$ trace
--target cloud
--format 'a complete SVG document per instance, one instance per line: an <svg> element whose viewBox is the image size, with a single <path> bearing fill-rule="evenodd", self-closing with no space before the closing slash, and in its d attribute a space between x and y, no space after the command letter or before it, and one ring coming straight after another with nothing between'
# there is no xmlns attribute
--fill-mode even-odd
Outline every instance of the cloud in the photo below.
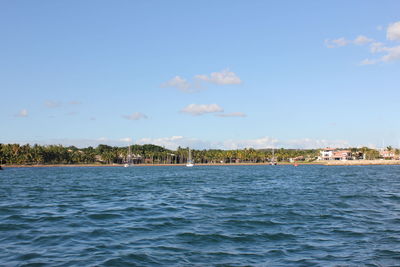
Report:
<svg viewBox="0 0 400 267"><path fill-rule="evenodd" d="M384 47L383 49L387 54L381 57L381 61L386 62L397 60L399 60L400 58L400 46L396 46L394 47Z"/></svg>
<svg viewBox="0 0 400 267"><path fill-rule="evenodd" d="M129 115L122 115L122 117L128 120L134 120L147 119L148 117L144 114L140 112L135 112Z"/></svg>
<svg viewBox="0 0 400 267"><path fill-rule="evenodd" d="M384 44L380 42L373 42L370 46L370 52L373 53L382 52L382 48L384 47Z"/></svg>
<svg viewBox="0 0 400 267"><path fill-rule="evenodd" d="M83 104L79 101L77 101L73 100L73 101L68 102L68 104L73 105L78 105Z"/></svg>
<svg viewBox="0 0 400 267"><path fill-rule="evenodd" d="M377 62L376 60L366 59L365 59L359 63L361 64L359 65L369 65L376 64Z"/></svg>
<svg viewBox="0 0 400 267"><path fill-rule="evenodd" d="M400 21L390 24L387 30L387 39L393 41L400 41Z"/></svg>
<svg viewBox="0 0 400 267"><path fill-rule="evenodd" d="M371 59L368 58L361 61L359 65L373 65L373 64L389 62L400 60L400 46L391 46L386 44L382 42L377 41L362 35L360 35L352 41L347 40L343 37L338 39L332 40L326 39L325 44L328 48L332 48L341 46L345 46L352 43L352 44L361 45L370 43L369 47L369 51L371 54L375 54L379 53L384 54L379 57ZM387 29L386 36L387 40L392 41L400 41L400 21L393 23L389 25Z"/></svg>
<svg viewBox="0 0 400 267"><path fill-rule="evenodd" d="M374 40L363 35L359 35L353 40L349 40L343 37L336 39L331 40L329 39L325 39L324 44L329 48L333 48L346 46L350 44L361 45L363 45L374 41Z"/></svg>
<svg viewBox="0 0 400 267"><path fill-rule="evenodd" d="M233 72L229 71L229 69L226 69L219 72L214 72L209 75L197 75L196 74L195 79L220 85L226 85L241 84L242 82L240 78Z"/></svg>
<svg viewBox="0 0 400 267"><path fill-rule="evenodd" d="M361 35L360 35L352 42L355 44L360 45L369 43L374 41L374 40L365 36Z"/></svg>
<svg viewBox="0 0 400 267"><path fill-rule="evenodd" d="M136 143L141 145L146 144L153 144L164 147L168 149L176 149L179 147L190 147L196 149L208 149L212 147L211 143L206 141L204 141L194 138L189 138L182 136L170 136L172 137L150 138L144 138L138 139Z"/></svg>
<svg viewBox="0 0 400 267"><path fill-rule="evenodd" d="M210 113L223 112L223 108L216 104L190 104L181 110L181 112L186 113L188 113L194 116L201 115L208 113Z"/></svg>
<svg viewBox="0 0 400 267"><path fill-rule="evenodd" d="M168 81L162 84L161 83L161 87L165 87L168 88L168 87L172 88L176 88L184 92L190 92L192 88L192 85L185 79L179 76L175 76L175 77Z"/></svg>
<svg viewBox="0 0 400 267"><path fill-rule="evenodd" d="M306 138L300 139L283 140L279 140L274 138L265 136L260 138L243 140L228 140L223 142L224 149L235 149L252 148L256 149L271 148L279 148L304 149L310 149L321 148L329 146L338 147L348 147L349 145L347 141L343 140L323 140Z"/></svg>
<svg viewBox="0 0 400 267"><path fill-rule="evenodd" d="M350 147L350 145L348 141L344 140L336 140L316 139L304 138L302 139L294 139L286 141L281 142L281 146L284 147L292 148L297 149L311 149L328 147L343 148Z"/></svg>
<svg viewBox="0 0 400 267"><path fill-rule="evenodd" d="M128 137L124 138L119 138L121 139L117 140L121 142L132 143L133 139L132 141L132 138Z"/></svg>
<svg viewBox="0 0 400 267"><path fill-rule="evenodd" d="M56 108L62 106L62 102L54 101L50 100L46 100L48 101L45 101L44 105L48 108Z"/></svg>
<svg viewBox="0 0 400 267"><path fill-rule="evenodd" d="M42 140L21 141L11 140L7 143L24 143L48 145L60 144L66 146L86 147L90 146L94 147L100 144L106 144L112 146L125 146L128 144L155 144L166 148L175 150L179 147L190 147L194 149L227 149L231 150L247 148L261 149L270 148L276 148L305 149L310 149L323 148L328 146L331 147L343 148L352 146L345 140L335 140L315 139L305 138L301 139L281 140L266 136L258 138L237 140L238 139L233 139L221 141L215 141L203 140L196 138L190 138L182 136L169 136L171 137L148 138L141 138L134 141L128 137L116 139L111 139L106 137L102 137L94 139L69 139L65 138Z"/></svg>
<svg viewBox="0 0 400 267"><path fill-rule="evenodd" d="M390 47L385 46L381 43L375 43L371 44L370 49L371 53L375 54L378 53L383 53L384 55L379 58L375 59L366 59L364 60L359 64L364 65L370 65L375 64L381 62L389 62L393 61L400 60L400 46Z"/></svg>
<svg viewBox="0 0 400 267"><path fill-rule="evenodd" d="M78 112L74 111L72 111L65 114L65 115L69 116L73 116L78 114Z"/></svg>
<svg viewBox="0 0 400 267"><path fill-rule="evenodd" d="M240 112L230 112L232 113L228 113L216 114L216 116L221 117L244 117L248 116L244 113Z"/></svg>
<svg viewBox="0 0 400 267"><path fill-rule="evenodd" d="M15 117L28 117L28 115L29 115L27 110L25 109L21 109L16 115L15 113Z"/></svg>
<svg viewBox="0 0 400 267"><path fill-rule="evenodd" d="M205 88L203 83L210 83L220 85L233 85L242 83L241 79L233 72L226 69L219 72L214 72L209 75L195 75L191 81L188 80L180 76L176 76L166 82L162 83L160 86L164 88L174 88L178 89L183 92L190 93L196 92L200 90Z"/></svg>
<svg viewBox="0 0 400 267"><path fill-rule="evenodd" d="M239 140L227 140L222 142L222 146L226 149L235 149L252 148L256 149L269 148L275 147L278 142L278 140L270 137L262 137L260 138L255 139Z"/></svg>
<svg viewBox="0 0 400 267"><path fill-rule="evenodd" d="M241 140L233 139L221 141L210 141L193 138L189 138L182 136L171 136L173 137L151 138L144 138L137 140L137 144L153 144L165 147L169 149L175 149L178 147L190 147L196 149L226 149L231 150L249 148L259 149L272 148L282 148L280 147L295 149L310 149L323 148L328 146L342 148L351 146L346 140L335 140L315 139L305 138L301 139L281 140L266 136L253 139L243 139Z"/></svg>
<svg viewBox="0 0 400 267"><path fill-rule="evenodd" d="M350 41L345 39L345 38L342 37L337 39L331 40L329 39L325 39L325 44L328 48L332 48L346 46Z"/></svg>

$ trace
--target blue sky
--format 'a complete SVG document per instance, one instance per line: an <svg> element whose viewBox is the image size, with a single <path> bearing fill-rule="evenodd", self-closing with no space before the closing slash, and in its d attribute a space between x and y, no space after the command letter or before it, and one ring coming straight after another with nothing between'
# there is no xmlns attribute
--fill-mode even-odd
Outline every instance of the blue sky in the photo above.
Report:
<svg viewBox="0 0 400 267"><path fill-rule="evenodd" d="M1 127L0 142L58 144L83 146L100 144L123 145L129 143L153 143L173 148L179 145L198 148L285 147L301 148L331 146L390 145L398 147L400 143L399 103L400 95L400 1L130 1L0 1L0 84L1 100L0 111Z"/></svg>

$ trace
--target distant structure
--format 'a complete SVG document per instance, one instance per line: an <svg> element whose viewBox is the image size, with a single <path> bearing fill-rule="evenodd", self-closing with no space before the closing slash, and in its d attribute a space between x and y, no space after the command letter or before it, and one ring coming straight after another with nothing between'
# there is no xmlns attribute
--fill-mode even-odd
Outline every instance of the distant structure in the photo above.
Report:
<svg viewBox="0 0 400 267"><path fill-rule="evenodd" d="M393 150L381 150L379 151L380 157L382 157L384 159L396 159L395 151Z"/></svg>
<svg viewBox="0 0 400 267"><path fill-rule="evenodd" d="M349 150L343 150L334 148L330 148L328 147L324 149L323 148L320 152L320 157L319 155L318 160L349 160L353 159L352 156L351 151Z"/></svg>

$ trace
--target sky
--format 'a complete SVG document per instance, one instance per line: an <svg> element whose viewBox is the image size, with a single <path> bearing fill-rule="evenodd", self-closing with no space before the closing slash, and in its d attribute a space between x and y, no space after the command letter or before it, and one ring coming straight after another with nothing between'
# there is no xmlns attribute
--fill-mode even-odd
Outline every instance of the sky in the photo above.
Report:
<svg viewBox="0 0 400 267"><path fill-rule="evenodd" d="M37 1L1 0L0 5L0 138L0 143L28 143L74 145L80 147L100 144L119 145L151 143L174 149L178 146L200 149L217 148L223 149L283 147L290 148L305 148L362 146L379 147L390 145L400 147L400 1L243 1L172 1L84 0Z"/></svg>

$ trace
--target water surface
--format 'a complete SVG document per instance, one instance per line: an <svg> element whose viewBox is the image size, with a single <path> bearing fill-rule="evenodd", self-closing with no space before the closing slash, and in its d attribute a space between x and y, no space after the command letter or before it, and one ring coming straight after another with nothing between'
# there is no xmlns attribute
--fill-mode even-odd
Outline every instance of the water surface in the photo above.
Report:
<svg viewBox="0 0 400 267"><path fill-rule="evenodd" d="M5 266L336 266L400 266L400 166L197 166L190 168L178 167L134 167L130 168L108 167L44 168L11 168L0 172L0 265Z"/></svg>

